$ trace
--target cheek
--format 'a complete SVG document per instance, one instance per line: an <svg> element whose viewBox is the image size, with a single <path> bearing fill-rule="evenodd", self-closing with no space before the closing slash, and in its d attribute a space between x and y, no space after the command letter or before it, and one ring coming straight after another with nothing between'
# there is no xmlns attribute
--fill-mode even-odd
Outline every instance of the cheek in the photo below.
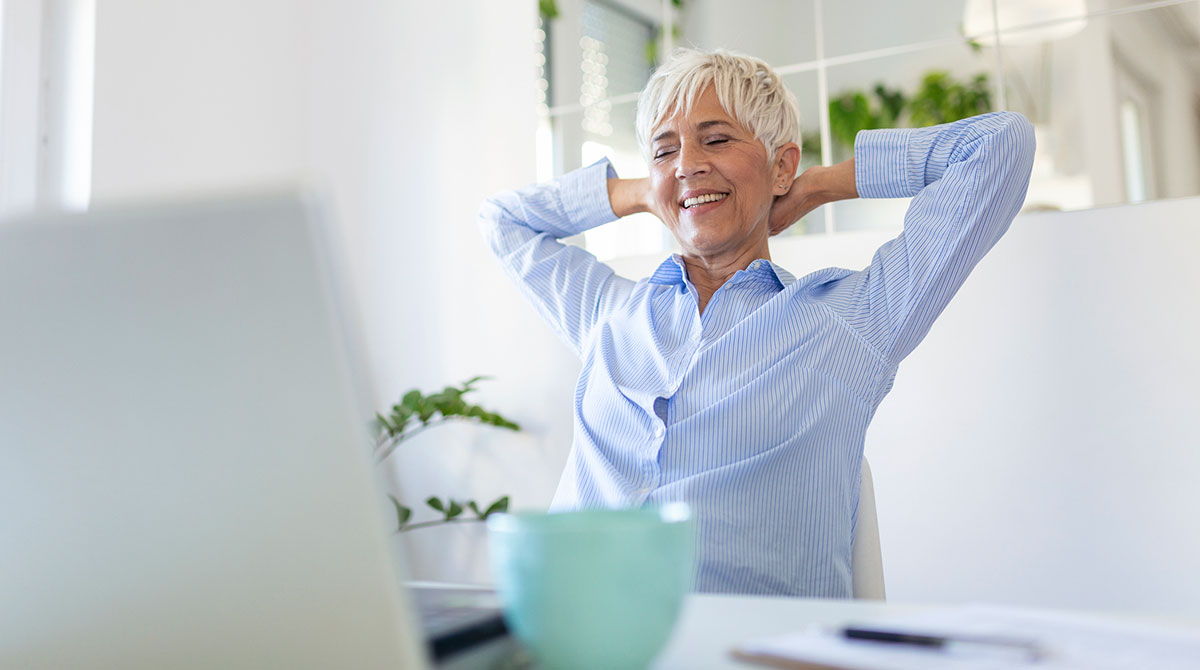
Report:
<svg viewBox="0 0 1200 670"><path fill-rule="evenodd" d="M650 197L660 211L654 212L661 217L668 217L673 218L678 215L674 184L669 182L661 183L657 183L652 179L650 183Z"/></svg>
<svg viewBox="0 0 1200 670"><path fill-rule="evenodd" d="M649 183L651 192L656 199L665 199L673 189L673 185L670 180L666 179L652 171L649 177Z"/></svg>

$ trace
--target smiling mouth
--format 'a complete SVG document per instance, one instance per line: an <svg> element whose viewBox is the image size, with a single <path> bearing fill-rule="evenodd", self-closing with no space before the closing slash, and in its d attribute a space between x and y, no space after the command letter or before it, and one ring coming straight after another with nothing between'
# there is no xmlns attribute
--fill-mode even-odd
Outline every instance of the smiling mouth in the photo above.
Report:
<svg viewBox="0 0 1200 670"><path fill-rule="evenodd" d="M682 203L683 209L689 209L725 199L729 193L712 193L685 199Z"/></svg>

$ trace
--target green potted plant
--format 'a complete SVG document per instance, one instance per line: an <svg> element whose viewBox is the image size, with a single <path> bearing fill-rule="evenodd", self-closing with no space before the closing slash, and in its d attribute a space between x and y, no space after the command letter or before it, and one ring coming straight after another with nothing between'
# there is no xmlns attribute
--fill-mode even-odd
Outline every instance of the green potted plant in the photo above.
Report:
<svg viewBox="0 0 1200 670"><path fill-rule="evenodd" d="M862 90L846 90L829 101L830 130L840 159L852 153L855 138L859 130L899 127L922 127L955 121L992 110L989 81L987 73L977 74L965 81L958 81L946 71L933 70L926 73L915 91L910 96L898 89L890 89L881 83L874 85L869 93Z"/></svg>
<svg viewBox="0 0 1200 670"><path fill-rule="evenodd" d="M465 401L464 396L476 390L475 384L487 378L478 376L464 382L459 386L448 386L440 391L426 395L415 389L410 390L386 413L377 413L374 426L375 438L374 451L377 463L383 462L402 444L424 431L442 424L464 421L483 424L514 431L520 431L519 425L497 414ZM413 511L393 495L389 495L397 514L398 532L447 523L484 521L493 513L507 511L510 499L508 495L502 496L485 507L472 499L461 500L434 496L427 499L425 504L443 517L432 521L410 523Z"/></svg>

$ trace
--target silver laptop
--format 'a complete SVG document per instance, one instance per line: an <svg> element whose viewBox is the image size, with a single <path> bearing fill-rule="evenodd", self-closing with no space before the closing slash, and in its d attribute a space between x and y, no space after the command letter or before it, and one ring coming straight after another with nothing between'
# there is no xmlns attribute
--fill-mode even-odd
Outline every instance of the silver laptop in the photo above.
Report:
<svg viewBox="0 0 1200 670"><path fill-rule="evenodd" d="M348 315L324 224L304 197L284 194L113 209L82 215L42 216L0 224L0 501L0 668L417 668L428 664L428 653L400 579L386 508L368 457L368 419L373 416Z"/></svg>

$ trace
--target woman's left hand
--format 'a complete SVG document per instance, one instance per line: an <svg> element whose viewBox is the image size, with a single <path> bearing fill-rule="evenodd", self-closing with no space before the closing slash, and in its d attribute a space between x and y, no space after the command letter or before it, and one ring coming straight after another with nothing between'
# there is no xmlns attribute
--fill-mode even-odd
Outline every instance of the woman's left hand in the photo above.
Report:
<svg viewBox="0 0 1200 670"><path fill-rule="evenodd" d="M809 168L796 177L787 193L775 198L769 213L769 235L776 235L785 230L821 205L834 201L858 197L855 179L854 158L845 161L829 167L817 166Z"/></svg>
<svg viewBox="0 0 1200 670"><path fill-rule="evenodd" d="M820 170L820 166L807 169L794 179L787 193L775 197L769 213L769 234L773 236L782 232L798 221L822 203L815 200L812 187L814 180L814 170Z"/></svg>

